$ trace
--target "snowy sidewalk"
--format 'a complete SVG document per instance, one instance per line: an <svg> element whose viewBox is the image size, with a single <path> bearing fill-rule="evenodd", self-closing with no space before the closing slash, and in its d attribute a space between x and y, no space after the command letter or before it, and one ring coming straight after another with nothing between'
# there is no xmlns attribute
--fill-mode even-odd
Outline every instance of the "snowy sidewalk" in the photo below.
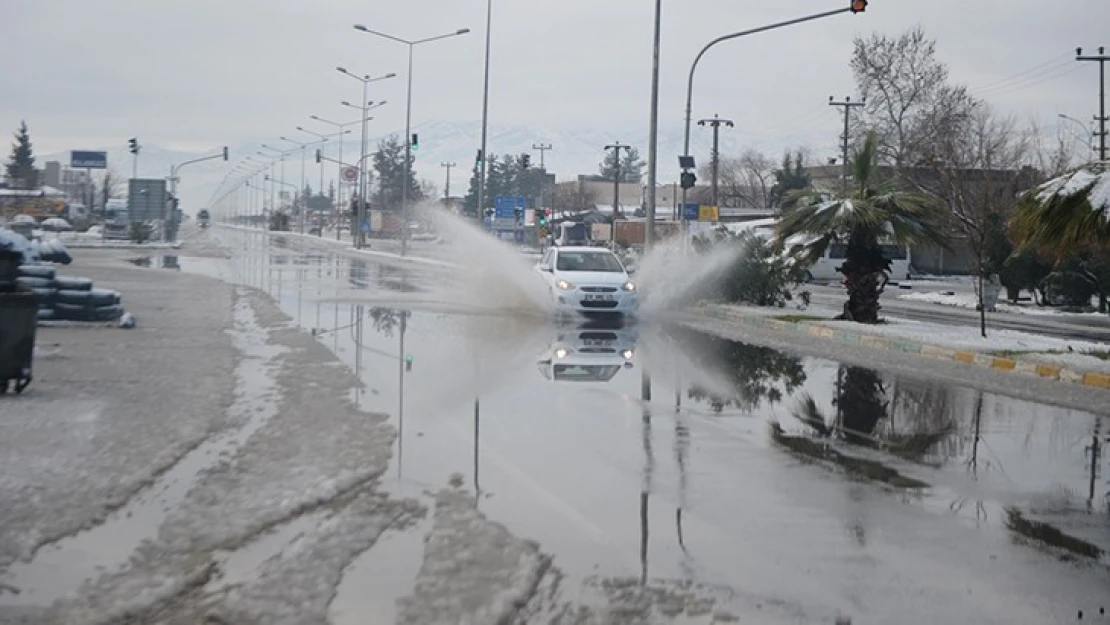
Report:
<svg viewBox="0 0 1110 625"><path fill-rule="evenodd" d="M762 308L708 303L702 302L691 310L698 315L778 331L805 335L815 338L957 362L1097 388L1110 389L1110 344L1061 339L1008 330L991 330L987 339L981 337L977 327L952 326L892 318L881 324L865 325L830 319L819 319L809 314L796 314L787 309Z"/></svg>

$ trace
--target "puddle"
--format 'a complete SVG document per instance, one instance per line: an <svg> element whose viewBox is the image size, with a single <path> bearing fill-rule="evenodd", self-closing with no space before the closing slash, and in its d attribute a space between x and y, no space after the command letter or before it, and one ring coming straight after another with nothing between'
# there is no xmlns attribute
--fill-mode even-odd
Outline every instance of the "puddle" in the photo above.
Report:
<svg viewBox="0 0 1110 625"><path fill-rule="evenodd" d="M143 541L154 538L166 515L179 504L204 471L229 457L272 417L278 412L280 390L274 376L277 357L283 352L283 348L267 344L267 333L257 322L248 300L240 298L235 309L235 328L232 338L243 359L236 370L237 395L229 413L238 429L207 440L195 448L98 526L41 548L30 561L13 565L0 579L4 585L21 589L18 595L0 595L0 605L47 605L79 589L83 582L125 565L132 553Z"/></svg>
<svg viewBox="0 0 1110 625"><path fill-rule="evenodd" d="M176 255L153 255L130 259L128 262L140 267L164 269L181 270L180 257Z"/></svg>

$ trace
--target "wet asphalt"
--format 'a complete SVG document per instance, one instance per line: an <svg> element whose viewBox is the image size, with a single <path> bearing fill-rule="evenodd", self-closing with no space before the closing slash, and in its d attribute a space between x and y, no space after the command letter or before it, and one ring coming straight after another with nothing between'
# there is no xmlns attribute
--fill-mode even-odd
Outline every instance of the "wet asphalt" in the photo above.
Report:
<svg viewBox="0 0 1110 625"><path fill-rule="evenodd" d="M410 268L386 261L356 259L254 234L218 231L234 251L232 260L154 258L151 266L213 275L269 292L297 325L313 334L356 372L364 387L353 392L361 409L389 414L400 432L383 489L419 498L460 477L482 511L521 538L536 540L572 582L622 578L701 583L740 606L765 606L799 622L830 622L838 614L851 615L856 623L1027 623L1072 622L1078 610L1094 611L1110 602L1110 461L1105 453L1110 425L1104 417L928 380L900 376L720 338L661 321L633 323L552 323L547 317L491 315L438 297L449 277L435 267ZM421 544L419 527L369 551L350 568L334 604L335 623L356 623L362 609L379 609L405 590L404 575L383 577L381 565L405 561L414 572ZM576 584L562 585L573 601Z"/></svg>

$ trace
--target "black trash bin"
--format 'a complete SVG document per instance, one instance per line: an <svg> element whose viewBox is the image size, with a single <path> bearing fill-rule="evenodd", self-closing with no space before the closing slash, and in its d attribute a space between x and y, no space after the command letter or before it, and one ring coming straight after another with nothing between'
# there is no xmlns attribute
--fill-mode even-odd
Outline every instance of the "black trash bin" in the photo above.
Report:
<svg viewBox="0 0 1110 625"><path fill-rule="evenodd" d="M8 263L14 253L6 249L0 249L0 394L7 392L10 382L14 382L14 389L17 393L23 391L32 380L32 361L38 315L39 297L29 288L18 284L12 277L14 266Z"/></svg>

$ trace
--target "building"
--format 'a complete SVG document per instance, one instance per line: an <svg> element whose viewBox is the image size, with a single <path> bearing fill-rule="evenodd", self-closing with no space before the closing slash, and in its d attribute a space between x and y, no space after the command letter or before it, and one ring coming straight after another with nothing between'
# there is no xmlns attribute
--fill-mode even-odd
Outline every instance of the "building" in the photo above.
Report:
<svg viewBox="0 0 1110 625"><path fill-rule="evenodd" d="M83 204L91 208L96 204L95 191L95 184L86 170L74 169L64 166L57 161L47 161L40 172L39 179L42 184L59 190L64 193L69 202L76 204Z"/></svg>

